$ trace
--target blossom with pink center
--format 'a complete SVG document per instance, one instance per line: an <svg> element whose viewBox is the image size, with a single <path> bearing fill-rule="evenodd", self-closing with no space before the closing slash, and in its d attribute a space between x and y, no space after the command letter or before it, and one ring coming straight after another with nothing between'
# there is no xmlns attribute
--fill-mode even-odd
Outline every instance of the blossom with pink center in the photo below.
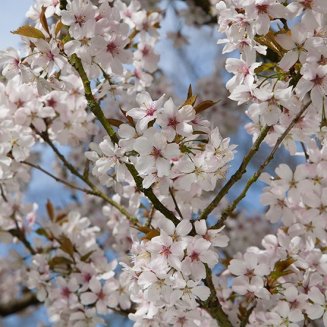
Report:
<svg viewBox="0 0 327 327"><path fill-rule="evenodd" d="M149 123L157 118L158 112L162 107L166 95L161 96L158 100L152 100L150 94L146 92L142 92L144 93L140 93L136 96L136 100L139 105L139 107L131 109L127 112L127 115L133 118L137 123L138 128L142 131L146 129Z"/></svg>
<svg viewBox="0 0 327 327"><path fill-rule="evenodd" d="M195 112L192 106L187 105L179 109L174 103L172 99L169 99L164 105L164 107L160 111L156 122L162 128L162 132L164 133L168 140L168 141L172 141L176 135L186 136L190 136L192 134L193 130L191 123L195 116Z"/></svg>
<svg viewBox="0 0 327 327"><path fill-rule="evenodd" d="M112 293L117 290L118 286L114 281L107 281L102 285L100 281L96 277L92 277L89 283L89 291L81 294L81 300L82 304L87 305L95 304L96 309L99 314L107 314L109 310L109 307L116 307L118 302L116 297L112 296Z"/></svg>

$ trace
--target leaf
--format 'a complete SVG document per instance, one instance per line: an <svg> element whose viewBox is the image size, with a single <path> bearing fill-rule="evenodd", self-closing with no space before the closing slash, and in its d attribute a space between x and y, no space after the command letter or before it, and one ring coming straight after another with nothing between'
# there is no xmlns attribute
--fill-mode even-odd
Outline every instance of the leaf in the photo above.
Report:
<svg viewBox="0 0 327 327"><path fill-rule="evenodd" d="M144 239L151 240L152 238L160 235L160 232L157 230L152 230L146 234L143 238Z"/></svg>
<svg viewBox="0 0 327 327"><path fill-rule="evenodd" d="M28 25L25 25L10 33L15 34L17 34L22 36L34 38L41 39L45 39L45 37L43 33L38 29L32 26Z"/></svg>
<svg viewBox="0 0 327 327"><path fill-rule="evenodd" d="M119 120L115 119L109 119L108 117L107 121L111 124L110 125L117 127L119 127L122 123L123 125L123 122Z"/></svg>
<svg viewBox="0 0 327 327"><path fill-rule="evenodd" d="M56 37L58 35L62 28L63 28L64 24L59 20L56 25L55 27L55 31L54 32Z"/></svg>
<svg viewBox="0 0 327 327"><path fill-rule="evenodd" d="M80 260L81 258L81 261L86 262L89 258L94 252L94 250L91 251L82 256L81 256Z"/></svg>
<svg viewBox="0 0 327 327"><path fill-rule="evenodd" d="M60 213L56 216L56 220L54 220L58 223L62 223L67 216L68 215L64 212L61 213Z"/></svg>
<svg viewBox="0 0 327 327"><path fill-rule="evenodd" d="M72 242L69 238L64 235L61 235L59 240L60 244L60 249L71 256L72 257L73 257L75 250L74 251L74 246Z"/></svg>
<svg viewBox="0 0 327 327"><path fill-rule="evenodd" d="M49 36L50 36L50 33L47 20L45 14L46 9L48 9L44 6L41 7L41 12L39 17L40 21L40 22L42 26Z"/></svg>
<svg viewBox="0 0 327 327"><path fill-rule="evenodd" d="M197 112L195 113L199 113L206 110L207 109L213 106L218 103L218 101L206 100L204 101L203 101L198 104L194 107L194 110Z"/></svg>
<svg viewBox="0 0 327 327"><path fill-rule="evenodd" d="M191 95L193 94L192 91L192 86L190 83L188 90L187 99L193 96Z"/></svg>
<svg viewBox="0 0 327 327"><path fill-rule="evenodd" d="M152 229L148 227L144 226L140 226L139 225L138 230L146 234L146 233L150 233L148 232L152 231Z"/></svg>
<svg viewBox="0 0 327 327"><path fill-rule="evenodd" d="M47 212L49 217L51 221L55 221L55 211L53 206L50 200L47 200L46 207Z"/></svg>
<svg viewBox="0 0 327 327"><path fill-rule="evenodd" d="M256 74L266 71L273 69L276 65L276 63L272 63L268 62L270 63L265 63L255 69L255 72Z"/></svg>
<svg viewBox="0 0 327 327"><path fill-rule="evenodd" d="M193 106L196 101L197 97L196 95L192 95L192 96L185 100L185 102L179 107L181 108L185 106L189 105Z"/></svg>
<svg viewBox="0 0 327 327"><path fill-rule="evenodd" d="M53 269L55 266L64 265L70 266L73 262L69 259L65 257L60 256L56 256L49 260L48 263L51 269Z"/></svg>
<svg viewBox="0 0 327 327"><path fill-rule="evenodd" d="M43 228L38 228L36 231L37 234L45 237L49 239L49 235L47 231Z"/></svg>
<svg viewBox="0 0 327 327"><path fill-rule="evenodd" d="M292 258L288 258L284 260L279 260L279 261L275 263L274 269L270 274L270 278L273 282L277 280L279 278L283 276L285 276L293 272L289 269L288 269L290 265L291 265L296 261Z"/></svg>

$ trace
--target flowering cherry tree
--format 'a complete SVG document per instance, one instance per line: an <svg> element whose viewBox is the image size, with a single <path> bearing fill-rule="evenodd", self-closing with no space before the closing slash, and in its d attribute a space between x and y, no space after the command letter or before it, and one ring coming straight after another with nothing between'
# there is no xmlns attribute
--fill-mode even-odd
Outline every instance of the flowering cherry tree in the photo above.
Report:
<svg viewBox="0 0 327 327"><path fill-rule="evenodd" d="M29 22L13 31L24 42L20 52L12 47L0 53L2 78L0 88L0 229L2 247L7 251L0 261L0 313L3 317L44 306L52 326L105 326L115 313L129 318L135 327L166 326L192 327L201 326L267 326L327 326L327 92L327 0L193 0L179 1L97 0L36 0L28 12ZM220 61L211 76L198 80L196 94L190 86L182 101L172 92L163 71L158 65L161 53L156 48L163 37L161 26L170 9L179 20L179 28L166 34L177 49L189 43L181 26L198 29L205 25L222 33L217 43L222 44L229 81L223 86ZM72 201L59 205L51 198L45 203L29 203L25 196L35 171L54 180L70 192ZM237 149L228 136L244 122L233 109L237 104L248 118L245 128L253 140L238 167L233 162ZM250 217L238 206L248 191L259 179L266 184L261 193L261 202L267 210L258 217ZM265 170L282 146L287 150L272 175ZM270 148L266 157L261 157L251 176L245 174L264 144ZM52 151L56 162L53 167L43 166L40 153ZM297 164L289 166L289 157Z"/></svg>

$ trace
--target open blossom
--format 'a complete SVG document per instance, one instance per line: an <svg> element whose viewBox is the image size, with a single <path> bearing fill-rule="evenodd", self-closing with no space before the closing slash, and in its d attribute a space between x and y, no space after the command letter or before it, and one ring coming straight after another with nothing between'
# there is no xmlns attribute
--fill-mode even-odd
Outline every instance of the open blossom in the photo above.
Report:
<svg viewBox="0 0 327 327"><path fill-rule="evenodd" d="M150 94L146 93L141 93L137 95L136 100L140 107L131 109L127 113L127 115L132 117L136 121L138 126L140 130L146 130L148 123L152 121L157 118L159 110L161 109L164 101L165 95L161 96L158 100L152 100Z"/></svg>
<svg viewBox="0 0 327 327"><path fill-rule="evenodd" d="M63 24L68 25L69 27L69 31L72 36L77 39L81 39L88 34L88 31L94 31L95 27L95 9L91 2L82 0L75 1L69 1L67 5L67 9L61 11L61 17Z"/></svg>
<svg viewBox="0 0 327 327"><path fill-rule="evenodd" d="M232 274L237 276L233 281L233 290L237 293L244 295L248 292L252 292L253 293L260 298L269 298L269 293L264 287L264 281L263 276L268 275L270 271L269 266L264 263L260 263L257 253L248 252L244 254L244 260L237 259L233 259L230 263L228 269Z"/></svg>
<svg viewBox="0 0 327 327"><path fill-rule="evenodd" d="M210 249L211 243L203 238L199 238L197 239L193 239L189 240L188 244L186 249L187 255L182 263L182 268L186 275L191 275L195 280L204 279L206 275L205 268L204 264L208 264L211 269L218 261L217 255Z"/></svg>
<svg viewBox="0 0 327 327"><path fill-rule="evenodd" d="M195 113L193 108L189 105L183 107L179 109L174 103L172 99L169 99L164 105L158 116L157 123L162 127L165 134L168 140L168 141L172 141L177 134L183 136L188 136L192 133L193 129L190 123L195 117Z"/></svg>
<svg viewBox="0 0 327 327"><path fill-rule="evenodd" d="M106 281L102 287L100 280L93 277L90 281L89 286L89 291L81 294L81 300L82 304L88 305L96 303L96 309L99 314L106 314L108 311L108 307L115 307L117 304L116 298L111 295L112 291L117 289L116 283L110 281Z"/></svg>
<svg viewBox="0 0 327 327"><path fill-rule="evenodd" d="M179 156L179 149L177 145L173 143L169 144L164 136L159 132L154 129L149 129L145 134L137 139L134 144L134 150L141 154L136 163L136 166L140 173L146 175L150 168L154 167L157 171L159 177L169 176L170 172L171 160Z"/></svg>

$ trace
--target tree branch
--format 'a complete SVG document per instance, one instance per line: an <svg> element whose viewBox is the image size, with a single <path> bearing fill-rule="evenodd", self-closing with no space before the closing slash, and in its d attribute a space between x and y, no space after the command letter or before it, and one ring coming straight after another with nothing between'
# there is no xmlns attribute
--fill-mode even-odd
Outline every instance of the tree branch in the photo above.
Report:
<svg viewBox="0 0 327 327"><path fill-rule="evenodd" d="M49 137L47 133L39 134L43 139L53 150L57 156L63 163L66 168L74 175L89 186L90 190L76 186L68 182L62 180L45 170L41 167L27 162L23 162L39 170L58 181L70 187L78 190L90 195L98 196L108 203L114 207L121 213L131 222L134 227L139 228L139 222L137 218L132 215L126 210L124 206L121 205L107 196L92 183L89 178L85 175L80 174L76 168L72 165L69 162L56 147Z"/></svg>
<svg viewBox="0 0 327 327"><path fill-rule="evenodd" d="M287 136L290 131L299 120L301 119L302 115L310 105L311 101L303 107L283 133L278 139L275 145L270 153L264 162L260 166L258 170L251 176L240 195L234 200L232 204L225 209L222 214L220 221L212 228L221 228L226 220L233 212L238 204L246 195L248 190L252 184L256 182L264 170L266 166L270 163L273 158L279 147Z"/></svg>
<svg viewBox="0 0 327 327"><path fill-rule="evenodd" d="M11 315L11 314L15 314L31 306L37 305L41 303L39 302L34 294L29 292L30 293L25 293L20 299L14 300L4 304L0 303L0 315L1 317L5 317Z"/></svg>
<svg viewBox="0 0 327 327"><path fill-rule="evenodd" d="M102 125L106 131L113 143L118 143L118 138L113 128L106 118L99 104L96 100L92 92L90 82L85 71L81 61L75 54L69 59L70 64L75 68L81 79L84 87L85 97L88 103L90 109ZM136 184L137 188L145 194L149 199L157 210L159 211L166 217L176 224L178 224L179 221L175 216L168 208L166 208L153 192L151 188L143 189L143 179L139 175L135 167L131 164L126 164L126 166L133 177Z"/></svg>
<svg viewBox="0 0 327 327"><path fill-rule="evenodd" d="M237 170L231 177L228 181L211 202L202 212L199 219L206 219L211 212L216 208L222 199L228 192L236 182L240 180L245 173L247 167L251 160L258 150L260 145L263 141L270 130L270 126L265 126L261 131L258 137L248 152L243 159L242 163Z"/></svg>
<svg viewBox="0 0 327 327"><path fill-rule="evenodd" d="M202 302L202 306L211 316L211 317L217 321L219 327L233 327L227 315L223 310L221 305L218 299L214 284L213 283L212 276L212 272L208 265L205 265L206 269L206 278L204 282L206 286L210 289L211 292L209 297L206 301Z"/></svg>

